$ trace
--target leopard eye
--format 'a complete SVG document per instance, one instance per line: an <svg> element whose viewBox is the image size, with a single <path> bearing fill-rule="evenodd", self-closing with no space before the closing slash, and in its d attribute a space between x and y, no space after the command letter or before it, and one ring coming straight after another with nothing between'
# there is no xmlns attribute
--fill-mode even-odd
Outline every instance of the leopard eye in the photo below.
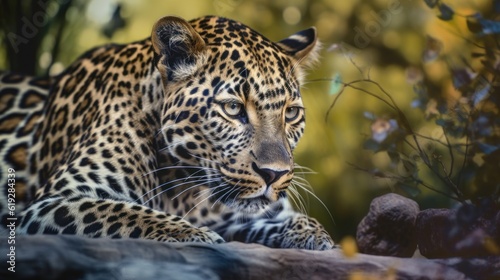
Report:
<svg viewBox="0 0 500 280"><path fill-rule="evenodd" d="M295 120L299 117L300 113L300 112L302 108L298 107L288 107L285 111L285 119L287 122L291 122Z"/></svg>
<svg viewBox="0 0 500 280"><path fill-rule="evenodd" d="M243 104L236 102L229 102L222 104L222 108L226 115L227 115L230 117L236 117L241 116L244 112L244 108Z"/></svg>

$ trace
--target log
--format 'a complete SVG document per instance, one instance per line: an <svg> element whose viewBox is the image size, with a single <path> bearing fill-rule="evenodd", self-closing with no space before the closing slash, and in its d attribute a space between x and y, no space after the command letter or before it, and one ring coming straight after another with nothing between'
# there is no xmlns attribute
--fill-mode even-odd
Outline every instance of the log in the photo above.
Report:
<svg viewBox="0 0 500 280"><path fill-rule="evenodd" d="M430 260L422 258L399 258L358 254L348 259L339 248L326 251L311 251L295 249L274 249L255 244L245 244L236 242L214 245L195 243L160 243L155 241L135 239L114 239L100 238L96 239L67 235L36 235L34 236L17 236L15 240L15 273L8 270L10 245L5 242L0 243L2 269L0 273L0 279L138 279L142 280L157 279L186 279L201 280L224 279L347 279L354 276L363 279L369 276L379 279L494 279L500 275L500 256L481 259L448 259ZM6 236L0 236L0 240L7 240Z"/></svg>

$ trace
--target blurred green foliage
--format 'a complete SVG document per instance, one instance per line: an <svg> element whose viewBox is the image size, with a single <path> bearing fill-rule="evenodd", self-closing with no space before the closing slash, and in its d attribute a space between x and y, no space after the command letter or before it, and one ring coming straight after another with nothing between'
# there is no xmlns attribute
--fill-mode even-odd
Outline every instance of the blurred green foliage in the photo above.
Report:
<svg viewBox="0 0 500 280"><path fill-rule="evenodd" d="M35 20L35 12L41 11L58 23L58 28L53 27L49 19L39 27L47 32L36 51L35 72L57 74L80 54L95 46L111 42L123 43L148 37L154 21L165 15L176 15L189 19L209 14L229 17L243 22L274 40L279 40L297 31L314 25L324 46L320 62L315 69L310 70L303 92L307 116L307 130L296 151L296 161L301 165L309 167L317 172L306 177L334 217L332 222L327 210L313 197L307 195L309 214L317 217L338 240L347 235L354 235L358 223L367 212L371 198L391 191L412 195L422 209L430 207L452 207L455 201L446 196L453 196L453 190L440 188L446 195L441 195L426 188L415 189L416 185L398 187L399 181L378 174L374 170L398 170L401 166L395 165L395 151L404 171L419 170L418 178L432 186L439 185L439 178L404 156L411 156L409 150L396 149L392 151L374 153L370 150L381 150L380 143L402 127L399 113L403 114L415 133L446 142L443 128L449 131L452 126L446 110L460 103L465 91L457 82L457 75L471 72L479 72L486 67L473 56L475 52L484 52L483 45L477 41L479 34L470 30L471 24L463 15L482 14L478 19L482 31L498 32L494 17L499 1L476 0L470 1L449 0L445 4L438 1L383 0L351 1L323 0L208 0L161 1L105 0L47 0L35 10L14 3L21 2L36 5L34 1L18 1L6 0L2 2L2 39L4 43L0 49L0 69L10 69L8 48L13 44L8 32L22 32L19 25L19 9L16 14L13 7L21 8L27 20ZM446 146L432 144L434 154L445 167L453 160L456 165L464 160L464 153L457 151L452 157ZM396 111L374 95L381 94L378 85L387 91L397 106ZM375 82L360 83L358 89L343 86L358 79L368 79ZM403 142L407 134L392 138L389 144ZM432 114L439 119L437 125L427 121ZM458 137L456 144L463 149L463 138ZM58 13L59 9L70 3L63 14ZM460 169L456 167L452 176L460 176ZM338 98L335 106L331 107L334 98ZM480 19L492 21L481 23ZM416 81L425 81L416 86Z"/></svg>

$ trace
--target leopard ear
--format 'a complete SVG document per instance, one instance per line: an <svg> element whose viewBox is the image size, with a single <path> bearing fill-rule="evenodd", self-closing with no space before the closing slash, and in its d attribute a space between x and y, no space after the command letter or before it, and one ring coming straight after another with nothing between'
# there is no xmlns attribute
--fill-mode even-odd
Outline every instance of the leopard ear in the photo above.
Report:
<svg viewBox="0 0 500 280"><path fill-rule="evenodd" d="M171 16L166 16L157 21L153 28L151 38L155 54L155 59L156 65L165 80L174 80L191 75L196 69L198 63L202 60L205 47L205 42L189 23L183 19Z"/></svg>
<svg viewBox="0 0 500 280"><path fill-rule="evenodd" d="M307 29L300 31L276 43L281 47L283 51L292 56L303 65L308 66L316 61L318 57L318 53L320 48L320 44L317 38L317 34L315 26Z"/></svg>

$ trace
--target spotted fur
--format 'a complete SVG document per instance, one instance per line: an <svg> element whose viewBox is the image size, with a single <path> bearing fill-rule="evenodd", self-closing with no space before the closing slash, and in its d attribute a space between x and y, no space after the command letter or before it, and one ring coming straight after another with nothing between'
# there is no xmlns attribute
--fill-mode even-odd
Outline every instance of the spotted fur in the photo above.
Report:
<svg viewBox="0 0 500 280"><path fill-rule="evenodd" d="M1 167L3 176L9 166L15 166L19 182L29 180L30 203L21 215L18 232L32 234L76 234L94 237L106 236L114 238L131 237L173 242L194 241L213 243L233 240L260 243L272 247L318 249L330 249L334 242L317 221L293 210L288 201L287 190L294 177L294 164L292 152L304 131L305 117L300 91L303 68L314 61L317 47L315 28L307 29L275 43L241 23L221 17L208 16L187 22L177 17L164 17L154 25L151 38L124 45L109 45L93 49L83 55L50 83L49 96L45 86L39 95L40 99L31 110L21 110L18 118L5 107L0 116L8 120L9 129L0 133L0 149L5 165ZM10 98L13 109L22 108L20 101L26 94L9 94L4 83L0 98ZM11 160L17 144L23 145L18 158ZM26 127L28 130L23 139L16 134ZM5 204L0 214L6 215Z"/></svg>
<svg viewBox="0 0 500 280"><path fill-rule="evenodd" d="M16 200L15 206L19 209L22 209L29 196L27 192L27 159L28 151L31 145L32 134L39 121L44 103L47 97L50 83L50 78L32 78L12 73L5 73L0 76L0 183L1 181L0 194L0 218L2 226L7 224L8 202L8 181L9 177L15 176L13 186L15 190L14 197L10 196Z"/></svg>

